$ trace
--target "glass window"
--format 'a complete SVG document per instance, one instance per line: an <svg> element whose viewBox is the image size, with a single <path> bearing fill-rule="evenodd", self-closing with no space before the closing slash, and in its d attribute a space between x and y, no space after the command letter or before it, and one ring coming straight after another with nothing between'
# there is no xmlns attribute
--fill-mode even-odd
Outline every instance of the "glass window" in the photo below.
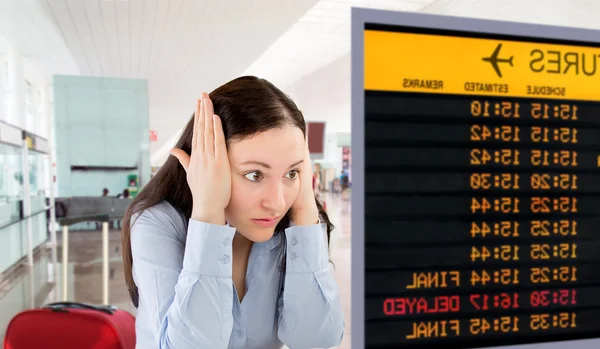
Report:
<svg viewBox="0 0 600 349"><path fill-rule="evenodd" d="M37 120L36 125L36 134L44 138L48 138L47 133L47 115L44 115L44 111L43 108L41 91L39 89L36 91L35 108L35 112L37 116L36 119Z"/></svg>
<svg viewBox="0 0 600 349"><path fill-rule="evenodd" d="M26 103L25 107L26 115L26 127L24 127L26 130L35 134L35 129L36 117L35 110L34 95L33 90L34 90L33 86L29 81L25 81L25 97Z"/></svg>
<svg viewBox="0 0 600 349"><path fill-rule="evenodd" d="M10 145L0 144L0 226L20 219L20 202L23 198L23 183L22 160L22 148L15 147Z"/></svg>
<svg viewBox="0 0 600 349"><path fill-rule="evenodd" d="M6 89L8 81L7 70L7 64L5 55L0 53L0 120L5 121L7 120L8 110L7 111L8 106L6 93Z"/></svg>
<svg viewBox="0 0 600 349"><path fill-rule="evenodd" d="M30 151L28 156L29 164L29 179L30 185L31 207L31 212L35 213L43 210L46 205L45 199L46 195L46 168L45 163L48 157L46 154Z"/></svg>

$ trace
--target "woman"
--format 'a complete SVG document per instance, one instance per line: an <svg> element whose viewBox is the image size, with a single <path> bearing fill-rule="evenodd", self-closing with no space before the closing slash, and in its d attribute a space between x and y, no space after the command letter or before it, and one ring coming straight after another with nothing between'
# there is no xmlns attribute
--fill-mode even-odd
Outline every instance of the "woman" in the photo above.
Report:
<svg viewBox="0 0 600 349"><path fill-rule="evenodd" d="M134 303L138 309L136 322L137 348L211 348L281 348L283 344L293 348L327 348L339 345L343 336L344 323L337 286L329 267L328 246L332 226L326 213L315 199L311 183L312 172L306 139L304 118L294 103L283 93L267 81L253 77L240 77L220 87L208 95L204 93L170 158L134 200L124 218L123 244L125 277Z"/></svg>

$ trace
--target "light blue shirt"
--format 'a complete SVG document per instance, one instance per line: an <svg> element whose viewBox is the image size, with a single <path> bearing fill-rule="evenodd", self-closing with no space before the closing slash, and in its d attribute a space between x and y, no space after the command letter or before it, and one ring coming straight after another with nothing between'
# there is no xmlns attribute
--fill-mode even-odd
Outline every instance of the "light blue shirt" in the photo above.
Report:
<svg viewBox="0 0 600 349"><path fill-rule="evenodd" d="M232 277L232 240L236 231L233 227L204 223L190 218L188 222L170 203L162 202L132 218L131 239L133 259L133 276L139 292L139 303L136 319L137 348L142 349L239 349L280 349L284 344L293 349L334 347L340 344L344 331L344 322L338 289L330 268L325 225L292 226L285 229L287 255L285 272L281 271L281 234L276 234L269 241L253 244L249 258L246 276L246 294L240 304Z"/></svg>

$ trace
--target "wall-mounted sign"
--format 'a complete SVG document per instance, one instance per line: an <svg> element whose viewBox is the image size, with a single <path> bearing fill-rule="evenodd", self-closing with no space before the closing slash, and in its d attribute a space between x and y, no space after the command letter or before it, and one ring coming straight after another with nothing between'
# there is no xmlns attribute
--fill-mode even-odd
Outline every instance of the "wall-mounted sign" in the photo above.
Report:
<svg viewBox="0 0 600 349"><path fill-rule="evenodd" d="M149 135L149 140L153 142L158 141L158 136L156 131L154 130L150 130Z"/></svg>

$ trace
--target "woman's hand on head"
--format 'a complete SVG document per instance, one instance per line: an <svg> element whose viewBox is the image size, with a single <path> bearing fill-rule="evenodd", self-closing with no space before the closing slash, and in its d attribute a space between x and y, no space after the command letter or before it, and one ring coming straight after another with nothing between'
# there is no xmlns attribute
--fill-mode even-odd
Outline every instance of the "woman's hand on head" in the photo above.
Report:
<svg viewBox="0 0 600 349"><path fill-rule="evenodd" d="M298 195L290 210L291 210L291 219L295 224L302 225L310 225L318 223L319 218L319 214L314 191L312 185L312 180L313 172L311 164L310 155L308 147L308 142L305 146L304 160L302 163L299 175L300 175L300 187Z"/></svg>
<svg viewBox="0 0 600 349"><path fill-rule="evenodd" d="M187 181L191 191L193 199L192 219L215 224L225 224L225 209L231 199L231 171L221 119L215 114L212 102L207 93L202 93L202 98L197 100L194 118L193 134L191 146L191 156L181 149L173 148L170 153L177 158L187 173Z"/></svg>

